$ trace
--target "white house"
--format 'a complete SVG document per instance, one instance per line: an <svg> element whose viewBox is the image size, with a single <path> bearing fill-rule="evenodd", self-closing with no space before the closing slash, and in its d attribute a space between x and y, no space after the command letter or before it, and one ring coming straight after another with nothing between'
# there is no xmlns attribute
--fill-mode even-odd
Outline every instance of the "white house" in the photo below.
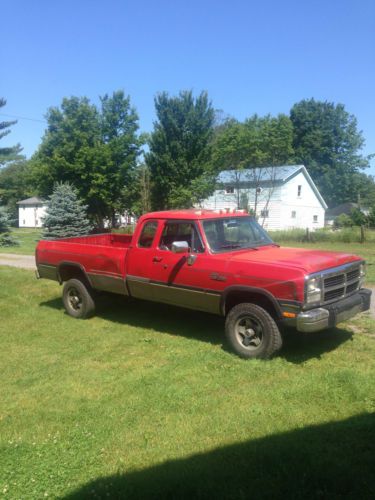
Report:
<svg viewBox="0 0 375 500"><path fill-rule="evenodd" d="M42 227L42 219L45 215L47 205L44 201L37 197L33 197L17 202L18 207L19 221L19 227L39 228Z"/></svg>
<svg viewBox="0 0 375 500"><path fill-rule="evenodd" d="M218 176L216 189L212 196L203 201L200 206L207 209L232 209L245 206L256 212L259 221L266 229L275 230L280 229L303 228L313 229L324 227L326 204L306 169L304 165L295 165L236 170L224 170Z"/></svg>

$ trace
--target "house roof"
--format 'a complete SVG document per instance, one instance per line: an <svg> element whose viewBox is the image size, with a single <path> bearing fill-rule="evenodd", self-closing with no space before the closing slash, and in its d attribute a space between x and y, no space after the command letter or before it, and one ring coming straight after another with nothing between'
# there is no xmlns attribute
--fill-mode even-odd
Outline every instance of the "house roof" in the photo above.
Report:
<svg viewBox="0 0 375 500"><path fill-rule="evenodd" d="M46 202L38 197L31 197L24 200L17 202L17 204L22 205L30 205L43 204Z"/></svg>
<svg viewBox="0 0 375 500"><path fill-rule="evenodd" d="M251 172L260 173L262 170L263 172L261 176L260 183L265 182L269 182L275 180L280 181L284 183L293 175L294 175L303 169L305 167L302 165L292 165L288 166L262 167L250 168L236 171L239 173L240 177L238 180L241 182L251 182ZM217 181L224 184L233 183L234 179L233 175L235 171L232 169L230 170L224 170L220 172Z"/></svg>
<svg viewBox="0 0 375 500"><path fill-rule="evenodd" d="M357 209L360 208L362 212L363 211L368 211L368 208L363 207L358 205L358 203L351 202L347 202L339 205L335 207L333 207L327 210L326 214L326 218L335 217L342 214L350 215L353 209Z"/></svg>
<svg viewBox="0 0 375 500"><path fill-rule="evenodd" d="M224 170L219 173L217 180L218 184L231 185L237 182L241 185L250 187L261 186L266 186L275 183L278 185L284 184L301 172L302 172L324 209L328 208L326 203L312 179L308 173L304 165L279 165L281 166L258 167L239 170ZM257 178L257 182L253 181Z"/></svg>

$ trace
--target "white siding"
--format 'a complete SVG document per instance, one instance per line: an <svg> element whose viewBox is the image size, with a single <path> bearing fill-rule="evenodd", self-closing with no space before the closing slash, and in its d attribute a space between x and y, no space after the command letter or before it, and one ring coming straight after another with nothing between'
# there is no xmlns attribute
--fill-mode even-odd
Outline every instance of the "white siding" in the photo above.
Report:
<svg viewBox="0 0 375 500"><path fill-rule="evenodd" d="M325 210L317 196L302 171L282 185L271 188L263 188L257 197L257 213L259 222L267 229L274 230L279 229L302 228L316 229L324 226L324 222ZM201 204L201 208L212 209L224 209L228 208L232 209L237 208L238 193L237 189L233 194L227 194L223 188L215 191L213 195L208 198ZM249 201L249 208L255 209L255 188L250 189L239 189L240 193L246 193ZM261 211L267 208L270 216L266 218L261 217ZM298 197L298 186L301 186L301 193ZM314 216L317 216L317 222L314 222ZM295 217L292 217L292 212L295 212Z"/></svg>
<svg viewBox="0 0 375 500"><path fill-rule="evenodd" d="M33 228L38 227L38 228L42 227L42 219L45 215L46 210L46 206L38 204L39 205L19 205L19 227L26 227Z"/></svg>
<svg viewBox="0 0 375 500"><path fill-rule="evenodd" d="M282 196L283 202L281 206L281 215L283 222L283 228L305 228L314 229L324 227L324 223L325 211L315 193L311 187L304 174L301 172L284 184L282 188ZM301 193L298 197L298 186L301 186ZM293 210L296 215L294 219L292 215ZM317 222L314 222L314 216L317 216Z"/></svg>

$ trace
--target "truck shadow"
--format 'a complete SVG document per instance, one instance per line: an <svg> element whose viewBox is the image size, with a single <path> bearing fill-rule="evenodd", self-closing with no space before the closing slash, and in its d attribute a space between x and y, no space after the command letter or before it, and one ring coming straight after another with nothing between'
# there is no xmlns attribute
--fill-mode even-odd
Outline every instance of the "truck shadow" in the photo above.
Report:
<svg viewBox="0 0 375 500"><path fill-rule="evenodd" d="M224 332L224 319L218 316L180 308L163 304L130 299L115 295L105 293L100 296L96 316L106 320L134 327L143 328L197 340L215 345L222 345L224 351L231 352L225 341ZM292 363L299 364L313 358L319 358L324 354L336 349L342 344L352 339L352 332L341 328L335 328L326 331L312 334L303 334L287 328L283 334L283 347L277 355ZM64 312L61 298L57 298L47 301L41 302L39 306L52 308Z"/></svg>
<svg viewBox="0 0 375 500"><path fill-rule="evenodd" d="M354 416L343 421L312 426L224 447L184 458L171 460L142 470L95 479L63 498L67 500L98 499L198 499L254 499L283 498L288 499L373 498L375 483L375 470L373 466L375 431L375 413Z"/></svg>

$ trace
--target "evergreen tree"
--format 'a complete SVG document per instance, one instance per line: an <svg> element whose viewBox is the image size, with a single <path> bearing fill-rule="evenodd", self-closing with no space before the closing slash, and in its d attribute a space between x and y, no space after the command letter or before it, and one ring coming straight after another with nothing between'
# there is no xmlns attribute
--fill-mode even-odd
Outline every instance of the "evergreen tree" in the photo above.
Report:
<svg viewBox="0 0 375 500"><path fill-rule="evenodd" d="M18 143L16 146L10 147L6 147L0 148L0 166L5 163L9 161L15 160L20 158L20 153L22 149ZM9 127L17 123L17 121L4 121L0 123L0 139L1 139L10 133ZM0 108L6 105L6 101L4 98L0 98Z"/></svg>
<svg viewBox="0 0 375 500"><path fill-rule="evenodd" d="M50 197L47 206L47 213L43 220L44 229L43 234L43 239L58 238L62 238L85 235L90 232L91 226L88 220L86 211L88 206L83 205L81 201L78 197L77 191L73 186L68 183L56 183L53 193Z"/></svg>
<svg viewBox="0 0 375 500"><path fill-rule="evenodd" d="M10 229L9 228L10 224L10 220L8 211L7 211L6 207L0 207L0 246L14 246L19 244L13 237L10 233Z"/></svg>

